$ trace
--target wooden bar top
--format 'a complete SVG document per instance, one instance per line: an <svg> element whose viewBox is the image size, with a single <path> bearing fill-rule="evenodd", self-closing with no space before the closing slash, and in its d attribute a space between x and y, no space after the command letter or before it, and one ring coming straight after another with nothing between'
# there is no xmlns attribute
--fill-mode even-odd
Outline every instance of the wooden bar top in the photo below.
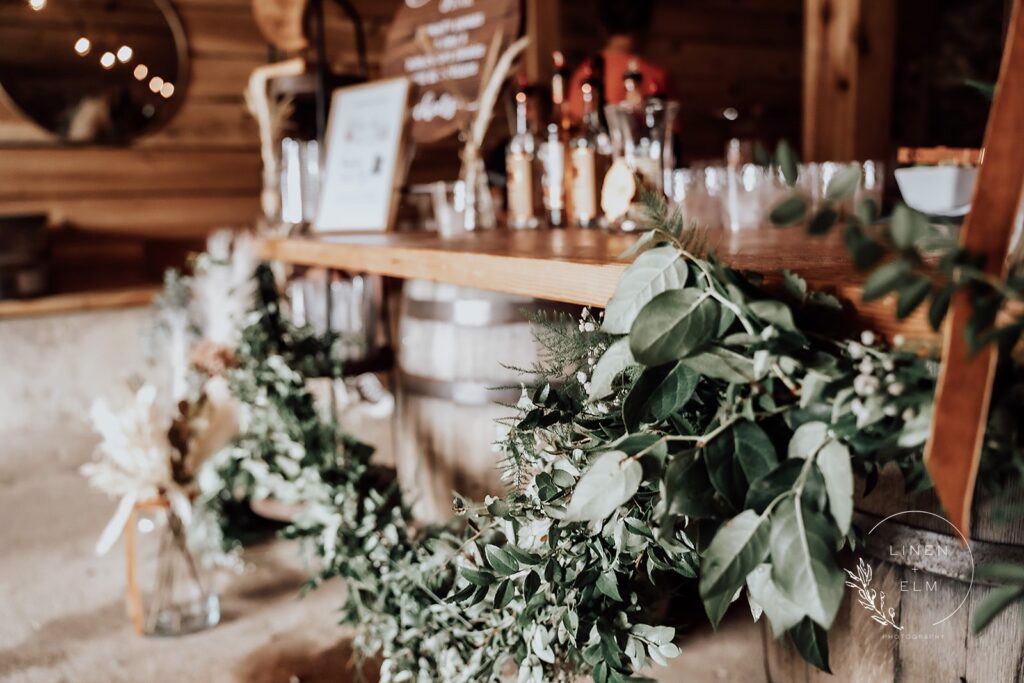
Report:
<svg viewBox="0 0 1024 683"><path fill-rule="evenodd" d="M0 319L60 314L151 305L161 288L154 286L141 286L143 287L55 294L32 299L0 300Z"/></svg>
<svg viewBox="0 0 1024 683"><path fill-rule="evenodd" d="M542 229L517 231L497 230L475 232L452 238L442 238L431 232L321 234L305 237L264 240L261 252L265 258L293 264L379 274L403 279L418 278L562 302L604 307L628 263L618 257L638 235L574 229ZM799 228L779 229L769 227L739 232L709 231L709 247L723 262L737 269L757 271L765 275L770 286L786 268L804 277L812 288L832 293L856 312L856 325L886 334L931 339L935 337L921 313L901 321L896 320L892 300L861 303L863 275L857 271L837 234L824 238L809 237Z"/></svg>

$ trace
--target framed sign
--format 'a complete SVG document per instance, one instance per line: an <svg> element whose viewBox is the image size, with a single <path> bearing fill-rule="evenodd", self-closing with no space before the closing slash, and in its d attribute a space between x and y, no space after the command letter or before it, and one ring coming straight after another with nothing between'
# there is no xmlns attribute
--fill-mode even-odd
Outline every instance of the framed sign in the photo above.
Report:
<svg viewBox="0 0 1024 683"><path fill-rule="evenodd" d="M314 231L386 231L392 222L401 170L402 140L408 105L409 81L402 77L375 81L335 90L332 98L326 134L326 148L319 206Z"/></svg>
<svg viewBox="0 0 1024 683"><path fill-rule="evenodd" d="M494 35L501 31L503 50L517 38L521 15L520 0L403 0L388 31L382 62L384 76L406 75L414 86L411 107L413 140L418 143L434 142L458 131L461 116L471 116L470 107L479 97L487 55Z"/></svg>

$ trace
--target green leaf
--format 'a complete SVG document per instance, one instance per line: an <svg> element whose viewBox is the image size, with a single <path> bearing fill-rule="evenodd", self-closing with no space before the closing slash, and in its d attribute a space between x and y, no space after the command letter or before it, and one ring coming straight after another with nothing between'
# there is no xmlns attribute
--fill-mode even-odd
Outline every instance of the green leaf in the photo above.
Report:
<svg viewBox="0 0 1024 683"><path fill-rule="evenodd" d="M785 330L796 331L796 326L792 314L788 306L779 301L767 300L750 302L749 306L750 310L758 317L767 322L781 329Z"/></svg>
<svg viewBox="0 0 1024 683"><path fill-rule="evenodd" d="M900 286L904 279L911 271L910 264L900 258L882 265L869 275L865 283L862 297L865 302L879 299Z"/></svg>
<svg viewBox="0 0 1024 683"><path fill-rule="evenodd" d="M603 594L612 599L618 601L623 601L617 586L616 573L612 570L607 570L599 575L596 584L597 589Z"/></svg>
<svg viewBox="0 0 1024 683"><path fill-rule="evenodd" d="M654 230L650 230L642 234L619 255L619 259L626 259L631 258L655 246L657 243L658 232Z"/></svg>
<svg viewBox="0 0 1024 683"><path fill-rule="evenodd" d="M831 206L825 206L817 211L808 223L807 230L810 235L822 235L828 233L833 227L838 219L838 214Z"/></svg>
<svg viewBox="0 0 1024 683"><path fill-rule="evenodd" d="M642 478L643 470L639 462L620 451L609 451L599 455L579 480L567 506L565 516L565 521L588 522L604 520L620 506L632 499L639 487Z"/></svg>
<svg viewBox="0 0 1024 683"><path fill-rule="evenodd" d="M460 572L469 582L476 586L483 587L490 586L494 581L494 575L487 571L478 571L465 567L461 567Z"/></svg>
<svg viewBox="0 0 1024 683"><path fill-rule="evenodd" d="M753 481L764 476L778 465L778 458L774 447L767 435L759 425L748 420L743 420L734 424L730 431L733 437L735 452L740 465L748 481Z"/></svg>
<svg viewBox="0 0 1024 683"><path fill-rule="evenodd" d="M720 601L724 597L730 601L745 581L746 577L767 555L769 542L769 526L766 520L751 510L745 510L724 524L715 535L701 560L701 571L699 590L707 610L710 602ZM715 627L722 614L715 604L716 609L709 614Z"/></svg>
<svg viewBox="0 0 1024 683"><path fill-rule="evenodd" d="M789 458L800 458L804 459L812 457L829 439L829 426L823 422L808 422L797 428L790 440L787 454Z"/></svg>
<svg viewBox="0 0 1024 683"><path fill-rule="evenodd" d="M499 576L507 576L515 573L519 571L519 563L513 556L503 549L489 543L485 548L485 555L489 565L496 571Z"/></svg>
<svg viewBox="0 0 1024 683"><path fill-rule="evenodd" d="M778 143L776 149L775 158L781 170L787 186L792 187L795 185L798 175L798 160L793 148L784 140Z"/></svg>
<svg viewBox="0 0 1024 683"><path fill-rule="evenodd" d="M769 219L775 226L782 227L793 225L799 223L805 219L808 208L807 200L801 195L794 194L782 200L773 207L769 214Z"/></svg>
<svg viewBox="0 0 1024 683"><path fill-rule="evenodd" d="M651 249L640 255L626 270L621 277L614 294L606 306L602 331L613 334L624 334L629 332L639 312L657 295L669 290L677 290L684 287L689 269L678 251L673 246L663 246Z"/></svg>
<svg viewBox="0 0 1024 683"><path fill-rule="evenodd" d="M879 207L877 201L871 197L863 197L858 203L856 209L856 215L864 224L870 224L875 221L879 214Z"/></svg>
<svg viewBox="0 0 1024 683"><path fill-rule="evenodd" d="M588 400L593 401L605 397L613 391L614 382L618 375L636 363L629 346L629 337L623 337L611 344L595 365L591 379L588 394Z"/></svg>
<svg viewBox="0 0 1024 683"><path fill-rule="evenodd" d="M929 322L933 329L937 331L939 330L948 310L954 290L954 286L947 286L934 293L932 301L930 305L928 314Z"/></svg>
<svg viewBox="0 0 1024 683"><path fill-rule="evenodd" d="M675 515L683 515L694 518L708 518L717 515L721 510L714 500L713 491L705 461L694 452L675 454L666 468L664 477L665 493L669 513Z"/></svg>
<svg viewBox="0 0 1024 683"><path fill-rule="evenodd" d="M890 231L894 244L901 249L908 249L914 246L917 241L929 234L929 227L928 222L924 215L912 209L904 204L900 203L895 207L890 226Z"/></svg>
<svg viewBox="0 0 1024 683"><path fill-rule="evenodd" d="M766 475L751 482L746 498L745 506L758 512L762 512L771 502L781 494L792 489L803 467L803 462L798 459L788 459L782 461L778 466Z"/></svg>
<svg viewBox="0 0 1024 683"><path fill-rule="evenodd" d="M740 465L736 458L732 431L730 430L717 436L709 442L703 450L703 456L706 463L709 477L714 488L729 504L734 511L742 510L745 495L747 488L747 481Z"/></svg>
<svg viewBox="0 0 1024 683"><path fill-rule="evenodd" d="M909 283L899 288L897 295L897 304L896 309L897 317L901 319L906 317L912 313L927 297L931 289L931 282L927 277L921 276L916 276Z"/></svg>
<svg viewBox="0 0 1024 683"><path fill-rule="evenodd" d="M831 440L822 447L817 456L816 463L823 476L828 497L829 510L838 527L841 534L845 535L849 530L852 517L854 486L850 452L845 445L836 440Z"/></svg>
<svg viewBox="0 0 1024 683"><path fill-rule="evenodd" d="M700 375L714 379L718 379L733 383L748 384L755 380L755 375L753 361L748 357L720 347L713 347L707 351L695 354L680 360Z"/></svg>
<svg viewBox="0 0 1024 683"><path fill-rule="evenodd" d="M633 432L637 430L642 422L653 423L661 421L684 406L691 397L699 379L698 375L688 367L678 362L647 369L634 384L623 403L623 420L628 431Z"/></svg>
<svg viewBox="0 0 1024 683"><path fill-rule="evenodd" d="M833 550L837 536L834 529L822 515L805 508L795 496L788 496L777 505L772 514L770 544L773 567L773 579L785 595L819 625L827 629L834 619L843 595L843 575L834 558Z"/></svg>
<svg viewBox="0 0 1024 683"><path fill-rule="evenodd" d="M514 587L511 581L506 580L500 583L495 593L493 603L496 609L502 610L511 602L515 595Z"/></svg>
<svg viewBox="0 0 1024 683"><path fill-rule="evenodd" d="M801 609L785 596L771 578L771 564L761 564L748 575L746 581L747 587L751 595L764 611L768 618L775 638L779 638L788 630L797 624L806 616Z"/></svg>
<svg viewBox="0 0 1024 683"><path fill-rule="evenodd" d="M803 618L789 633L791 638L797 650L805 660L825 672L830 674L827 631L814 623L808 618Z"/></svg>
<svg viewBox="0 0 1024 683"><path fill-rule="evenodd" d="M973 617L973 628L975 633L982 631L1004 610L1017 602L1024 601L1024 585L1006 585L993 588L978 604Z"/></svg>
<svg viewBox="0 0 1024 683"><path fill-rule="evenodd" d="M825 193L825 198L830 201L837 202L852 197L857 188L860 183L862 171L859 164L849 164L841 168L833 175L828 184Z"/></svg>
<svg viewBox="0 0 1024 683"><path fill-rule="evenodd" d="M759 139L753 144L752 156L754 163L763 167L767 167L771 165L772 159L764 145Z"/></svg>
<svg viewBox="0 0 1024 683"><path fill-rule="evenodd" d="M653 298L638 314L630 331L630 348L635 358L644 365L655 366L690 355L714 336L718 320L718 307L714 300L697 288L667 290Z"/></svg>
<svg viewBox="0 0 1024 683"><path fill-rule="evenodd" d="M979 566L976 573L977 577L1002 582L1007 582L1024 584L1024 565L1007 562L1002 562L998 563L992 563Z"/></svg>

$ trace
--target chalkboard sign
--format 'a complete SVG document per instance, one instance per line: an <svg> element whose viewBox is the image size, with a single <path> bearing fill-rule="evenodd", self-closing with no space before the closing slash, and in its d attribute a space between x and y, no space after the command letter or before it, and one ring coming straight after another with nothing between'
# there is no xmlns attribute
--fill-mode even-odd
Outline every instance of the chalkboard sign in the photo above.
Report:
<svg viewBox="0 0 1024 683"><path fill-rule="evenodd" d="M499 30L503 34L502 50L518 36L521 12L519 0L404 0L388 32L382 68L385 76L407 75L414 87L411 100L412 139L420 143L433 142L452 134L470 114L465 107L477 101L482 85L483 72L493 37Z"/></svg>

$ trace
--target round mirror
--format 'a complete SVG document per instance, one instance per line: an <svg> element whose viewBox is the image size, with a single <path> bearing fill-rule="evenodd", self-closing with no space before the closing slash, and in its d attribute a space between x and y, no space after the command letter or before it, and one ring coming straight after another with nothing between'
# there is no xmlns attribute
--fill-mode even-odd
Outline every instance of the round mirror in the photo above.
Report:
<svg viewBox="0 0 1024 683"><path fill-rule="evenodd" d="M180 18L164 0L5 0L0 3L0 88L12 108L63 140L71 142L122 144L165 125L181 105L188 81L187 50Z"/></svg>

